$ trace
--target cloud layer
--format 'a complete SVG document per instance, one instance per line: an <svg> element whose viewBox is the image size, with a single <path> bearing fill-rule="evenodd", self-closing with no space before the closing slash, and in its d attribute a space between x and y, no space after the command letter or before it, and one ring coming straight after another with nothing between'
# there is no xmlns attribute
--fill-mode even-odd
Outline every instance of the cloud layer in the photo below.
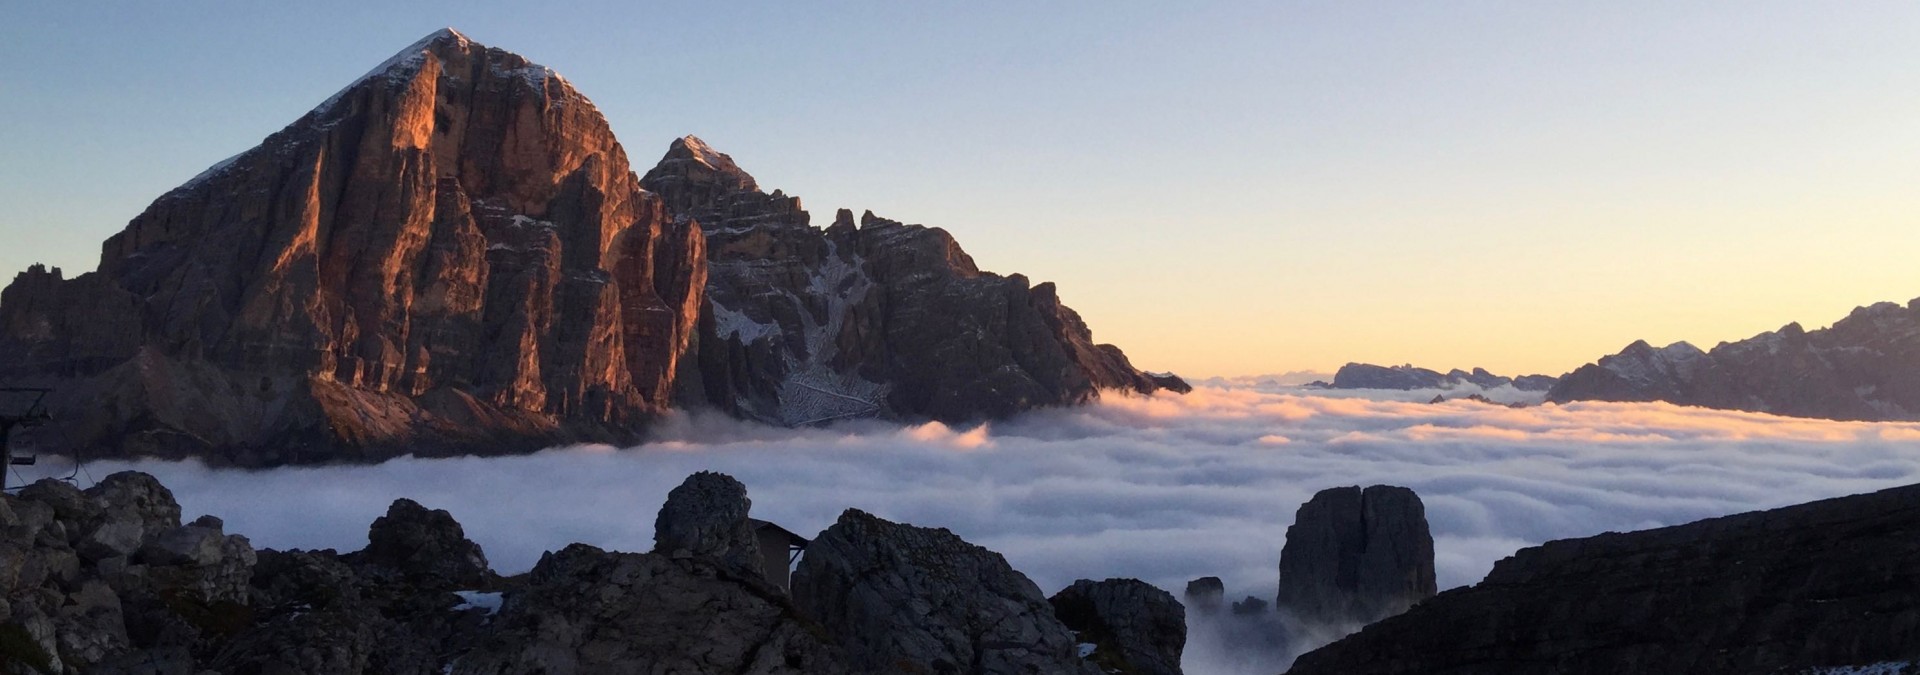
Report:
<svg viewBox="0 0 1920 675"><path fill-rule="evenodd" d="M917 525L943 527L1001 553L1049 593L1079 578L1138 577L1177 593L1195 576L1221 576L1232 597L1273 594L1278 556L1295 509L1320 488L1392 483L1417 490L1434 529L1441 588L1476 582L1500 557L1545 540L1653 527L1920 482L1920 425L1828 422L1650 404L1575 403L1515 409L1473 402L1421 403L1433 394L1394 392L1389 400L1332 396L1280 387L1203 387L1186 396L1111 396L1095 406L1035 413L994 425L960 429L934 424L907 427L862 423L807 430L772 429L707 415L676 415L654 430L655 442L638 448L573 447L508 458L401 459L378 465L244 471L210 470L194 462L95 462L82 478L128 468L154 473L175 491L188 517L211 512L262 547L358 549L365 544L366 526L402 495L452 512L502 572L525 570L544 552L577 540L620 550L649 550L653 518L668 490L697 469L731 473L749 486L755 514L807 535L825 528L847 506ZM67 467L54 459L36 469L63 475Z"/></svg>

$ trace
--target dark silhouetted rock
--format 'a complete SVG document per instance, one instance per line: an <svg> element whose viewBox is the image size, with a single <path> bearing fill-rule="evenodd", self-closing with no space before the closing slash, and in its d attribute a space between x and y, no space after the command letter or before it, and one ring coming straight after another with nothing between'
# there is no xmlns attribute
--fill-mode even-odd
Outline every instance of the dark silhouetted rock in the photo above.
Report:
<svg viewBox="0 0 1920 675"><path fill-rule="evenodd" d="M1210 577L1199 578L1189 582L1184 592L1185 606L1190 608L1200 613L1213 613L1221 609L1224 603L1224 585L1220 577Z"/></svg>
<svg viewBox="0 0 1920 675"><path fill-rule="evenodd" d="M369 528L367 548L348 557L350 564L388 570L403 576L413 585L443 589L471 589L488 585L492 574L486 557L478 544L466 538L463 527L446 510L430 510L414 501L402 498L394 501L384 516L376 519Z"/></svg>
<svg viewBox="0 0 1920 675"><path fill-rule="evenodd" d="M705 559L671 559L664 555L608 552L576 543L556 553L545 554L529 576L527 588L512 594L494 621L499 626L485 645L458 660L449 670L456 675L517 675L525 672L558 675L605 673L739 673L743 674L810 673L833 675L849 672L836 649L823 642L816 629L804 622L772 587L724 572Z"/></svg>
<svg viewBox="0 0 1920 675"><path fill-rule="evenodd" d="M1232 615L1258 615L1265 614L1268 610L1269 604L1265 599L1249 596L1244 599L1233 603L1231 607Z"/></svg>
<svg viewBox="0 0 1920 675"><path fill-rule="evenodd" d="M104 244L98 270L68 281L57 269L31 268L0 293L0 377L59 386L49 404L63 430L35 432L40 447L119 455L197 456L246 465L379 459L400 454L529 450L571 440L632 440L639 426L668 406L680 359L690 347L705 285L703 240L697 227L674 224L658 198L642 189L600 112L560 76L515 54L482 46L448 29L423 38L267 140L163 195Z"/></svg>
<svg viewBox="0 0 1920 675"><path fill-rule="evenodd" d="M1498 562L1481 584L1449 591L1339 641L1299 657L1293 675L1454 673L1515 674L1898 672L1890 662L1905 663L1909 673L1920 654L1920 534L1920 485L1638 532L1548 542ZM1824 668L1888 664L1882 670Z"/></svg>
<svg viewBox="0 0 1920 675"><path fill-rule="evenodd" d="M845 651L852 673L1098 673L1096 669L1077 655L1075 637L1059 620L1037 587L996 553L968 543L944 529L928 529L893 523L851 508L810 544L792 580L794 601L804 614L819 621Z"/></svg>
<svg viewBox="0 0 1920 675"><path fill-rule="evenodd" d="M800 200L777 191L768 194L728 156L689 136L675 141L642 183L660 195L678 218L698 221L708 239L707 309L701 323L698 348L699 376L683 382L683 399L777 424L802 425L854 417L927 418L956 422L999 417L1041 406L1082 403L1109 389L1138 392L1191 390L1179 377L1139 372L1116 347L1093 343L1089 329L1075 312L1061 304L1052 284L983 272L945 230L903 223L842 210L828 229L813 228Z"/></svg>
<svg viewBox="0 0 1920 675"><path fill-rule="evenodd" d="M1365 488L1353 487L1323 489L1299 509L1287 535L1280 562L1280 589L1276 604L1304 622L1360 626L1397 613L1436 592L1433 543L1422 502L1411 489L1378 485Z"/></svg>
<svg viewBox="0 0 1920 675"><path fill-rule="evenodd" d="M1187 634L1185 609L1170 593L1135 579L1110 579L1102 581L1080 580L1049 599L1057 618L1076 634L1079 642L1095 644L1095 650L1088 658L1105 671L1143 675L1179 675Z"/></svg>
<svg viewBox="0 0 1920 675"><path fill-rule="evenodd" d="M1361 363L1348 363L1337 371L1331 384L1317 381L1307 386L1313 387L1343 389L1376 389L1401 390L1452 388L1467 385L1488 389L1511 386L1523 391L1547 391L1557 379L1544 375L1527 375L1514 378L1498 375L1478 367L1468 371L1455 369L1445 373L1409 365L1383 366Z"/></svg>
<svg viewBox="0 0 1920 675"><path fill-rule="evenodd" d="M1540 374L1516 376L1513 381L1513 387L1525 391L1535 391L1542 392L1549 391L1558 381L1558 377Z"/></svg>
<svg viewBox="0 0 1920 675"><path fill-rule="evenodd" d="M704 471L692 475L671 491L656 518L654 526L655 553L677 557L691 555L711 559L725 568L740 574L759 575L760 553L754 529L749 520L750 503L745 486L729 475Z"/></svg>
<svg viewBox="0 0 1920 675"><path fill-rule="evenodd" d="M1920 298L1904 306L1887 302L1859 308L1827 329L1808 331L1796 323L1739 342L1723 343L1705 352L1683 341L1660 349L1638 340L1620 352L1566 374L1548 395L1551 401L1664 401L1677 404L1839 420L1920 420Z"/></svg>
<svg viewBox="0 0 1920 675"><path fill-rule="evenodd" d="M1446 376L1436 371L1406 365L1387 367L1361 363L1348 363L1337 371L1331 387L1341 389L1392 389L1401 390L1439 388L1447 382Z"/></svg>

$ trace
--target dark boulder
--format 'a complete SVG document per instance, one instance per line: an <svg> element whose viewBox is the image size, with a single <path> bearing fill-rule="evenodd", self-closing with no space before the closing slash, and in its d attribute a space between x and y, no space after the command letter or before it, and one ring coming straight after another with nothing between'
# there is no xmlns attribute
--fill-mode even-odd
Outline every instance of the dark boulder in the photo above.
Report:
<svg viewBox="0 0 1920 675"><path fill-rule="evenodd" d="M1109 579L1102 581L1080 580L1048 599L1058 618L1077 635L1078 641L1096 646L1089 659L1106 671L1136 675L1180 675L1181 658L1187 639L1186 613L1184 607L1167 592L1135 579Z"/></svg>
<svg viewBox="0 0 1920 675"><path fill-rule="evenodd" d="M713 472L702 471L692 475L671 491L657 515L654 526L655 553L676 557L695 556L706 558L737 574L758 575L761 558L756 536L748 517L751 505L745 486L731 476Z"/></svg>
<svg viewBox="0 0 1920 675"><path fill-rule="evenodd" d="M350 564L398 574L414 585L445 589L479 588L487 585L493 576L481 546L466 538L463 527L445 510L430 510L414 501L402 498L394 501L385 514L370 525L367 548L346 557Z"/></svg>
<svg viewBox="0 0 1920 675"><path fill-rule="evenodd" d="M1211 576L1196 579L1188 583L1184 592L1185 606L1203 614L1215 613L1222 608L1224 600L1224 584L1220 578Z"/></svg>
<svg viewBox="0 0 1920 675"><path fill-rule="evenodd" d="M702 558L673 559L664 555L609 552L576 543L556 553L545 554L530 574L525 590L511 592L495 621L496 628L484 644L449 667L453 675L515 675L526 673L585 675L600 673L737 673L745 675L804 673L831 675L848 672L837 649L823 641L817 627L800 618L784 598L767 587L733 575Z"/></svg>
<svg viewBox="0 0 1920 675"><path fill-rule="evenodd" d="M1420 498L1408 488L1376 485L1363 489L1354 486L1322 490L1299 509L1287 535L1280 562L1280 588L1276 604L1306 623L1360 626L1399 612L1436 592L1433 542Z"/></svg>
<svg viewBox="0 0 1920 675"><path fill-rule="evenodd" d="M1011 568L1001 555L968 543L944 529L928 529L890 522L851 508L810 544L792 580L794 600L803 613L819 621L845 652L852 673L1098 673L1077 654L1074 635L1058 618L1042 593L1027 577Z"/></svg>

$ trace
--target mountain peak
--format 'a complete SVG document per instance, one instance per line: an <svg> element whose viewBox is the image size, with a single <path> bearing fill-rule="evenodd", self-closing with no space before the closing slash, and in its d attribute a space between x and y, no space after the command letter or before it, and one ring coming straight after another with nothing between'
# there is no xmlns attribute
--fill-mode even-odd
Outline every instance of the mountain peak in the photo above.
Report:
<svg viewBox="0 0 1920 675"><path fill-rule="evenodd" d="M697 201L702 201L721 194L758 191L759 187L754 178L739 167L729 155L716 150L697 136L687 135L672 141L666 153L654 168L647 172L641 182L650 190L661 193L667 197L670 206L677 211L686 211Z"/></svg>

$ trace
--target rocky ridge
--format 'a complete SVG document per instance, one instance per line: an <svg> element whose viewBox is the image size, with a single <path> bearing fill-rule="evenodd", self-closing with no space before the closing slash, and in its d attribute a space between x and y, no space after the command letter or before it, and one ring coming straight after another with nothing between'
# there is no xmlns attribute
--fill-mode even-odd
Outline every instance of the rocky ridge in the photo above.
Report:
<svg viewBox="0 0 1920 675"><path fill-rule="evenodd" d="M1391 390L1448 389L1468 385L1489 389L1505 386L1512 386L1522 391L1547 391L1558 379L1545 375L1501 376L1477 367L1469 371L1455 369L1445 373L1410 365L1384 366L1362 363L1348 363L1337 371L1331 383L1315 382L1319 386L1337 389L1387 389Z"/></svg>
<svg viewBox="0 0 1920 675"><path fill-rule="evenodd" d="M981 271L947 231L841 210L825 230L813 226L798 197L766 191L730 157L691 136L676 140L641 183L663 198L675 217L699 223L708 243L708 287L697 349L699 377L687 379L683 392L690 402L712 405L745 417L786 425L803 425L857 417L960 422L999 417L1032 407L1084 403L1106 389L1140 392L1191 389L1177 377L1140 372L1115 346L1094 343L1082 318L1060 302L1055 285Z"/></svg>
<svg viewBox="0 0 1920 675"><path fill-rule="evenodd" d="M1446 592L1296 660L1292 674L1713 672L1718 673L1911 672L1920 662L1920 573L1910 562L1920 554L1920 485L1650 530L1557 541L1525 549L1498 563L1480 584Z"/></svg>
<svg viewBox="0 0 1920 675"><path fill-rule="evenodd" d="M1550 401L1664 401L1677 404L1829 419L1875 421L1920 420L1920 298L1906 304L1881 303L1857 309L1828 328L1808 331L1796 323L1737 342L1724 342L1705 352L1683 341L1658 349L1642 340L1564 376L1548 395Z"/></svg>

